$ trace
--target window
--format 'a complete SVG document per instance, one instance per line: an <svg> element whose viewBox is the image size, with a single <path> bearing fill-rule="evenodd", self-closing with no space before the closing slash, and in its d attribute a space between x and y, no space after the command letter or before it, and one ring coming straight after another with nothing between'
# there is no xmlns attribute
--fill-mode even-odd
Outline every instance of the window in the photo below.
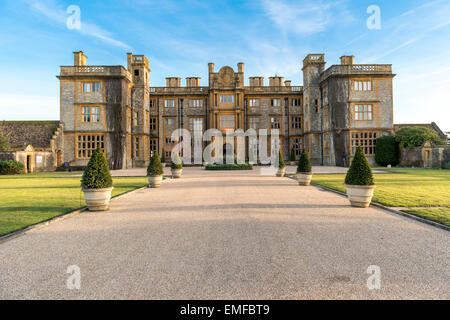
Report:
<svg viewBox="0 0 450 320"><path fill-rule="evenodd" d="M99 92L100 90L100 82L82 82L81 87L82 92L85 93L90 93Z"/></svg>
<svg viewBox="0 0 450 320"><path fill-rule="evenodd" d="M139 157L140 151L140 141L139 137L136 137L134 138L135 142L135 150L134 148L135 157Z"/></svg>
<svg viewBox="0 0 450 320"><path fill-rule="evenodd" d="M133 121L134 119L134 126L138 126L139 120L138 122L139 118L139 114L136 110L133 114L134 116Z"/></svg>
<svg viewBox="0 0 450 320"><path fill-rule="evenodd" d="M302 147L302 142L301 138L293 138L292 141L292 146L294 150L294 152L296 156L300 156L301 155Z"/></svg>
<svg viewBox="0 0 450 320"><path fill-rule="evenodd" d="M189 121L190 133L192 138L198 138L202 139L203 133L203 119L201 118L190 118Z"/></svg>
<svg viewBox="0 0 450 320"><path fill-rule="evenodd" d="M271 117L271 129L281 129L281 122L279 117Z"/></svg>
<svg viewBox="0 0 450 320"><path fill-rule="evenodd" d="M351 144L352 154L355 154L356 150L357 147L361 147L365 155L374 155L377 136L377 132L352 132L351 135Z"/></svg>
<svg viewBox="0 0 450 320"><path fill-rule="evenodd" d="M175 105L175 101L173 100L165 100L165 107L168 108L173 108Z"/></svg>
<svg viewBox="0 0 450 320"><path fill-rule="evenodd" d="M165 118L165 130L167 136L167 134L171 135L172 132L175 128L175 119L171 118L167 118L166 120Z"/></svg>
<svg viewBox="0 0 450 320"><path fill-rule="evenodd" d="M220 103L229 104L230 104L234 103L234 95L220 95Z"/></svg>
<svg viewBox="0 0 450 320"><path fill-rule="evenodd" d="M291 118L291 123L292 129L301 129L302 127L301 121L301 117L296 116Z"/></svg>
<svg viewBox="0 0 450 320"><path fill-rule="evenodd" d="M96 106L93 107L89 106L83 106L82 109L82 122L99 122L100 120L100 107Z"/></svg>
<svg viewBox="0 0 450 320"><path fill-rule="evenodd" d="M152 157L154 153L157 149L157 139L150 139L150 151Z"/></svg>
<svg viewBox="0 0 450 320"><path fill-rule="evenodd" d="M280 99L271 99L271 106L275 107L279 107L281 105L280 103Z"/></svg>
<svg viewBox="0 0 450 320"><path fill-rule="evenodd" d="M105 152L104 147L104 136L102 135L78 135L77 140L77 158L80 159L89 159L94 151L99 147L101 148L103 152Z"/></svg>
<svg viewBox="0 0 450 320"><path fill-rule="evenodd" d="M135 76L139 76L139 71L137 68L135 71L134 69L134 74Z"/></svg>
<svg viewBox="0 0 450 320"><path fill-rule="evenodd" d="M372 89L372 81L368 80L361 81L361 80L356 81L355 79L354 84L354 88L353 86L354 91L371 91Z"/></svg>
<svg viewBox="0 0 450 320"><path fill-rule="evenodd" d="M259 107L259 99L249 99L249 106L252 107Z"/></svg>
<svg viewBox="0 0 450 320"><path fill-rule="evenodd" d="M234 115L221 115L220 118L220 128L223 129L234 129L235 127Z"/></svg>
<svg viewBox="0 0 450 320"><path fill-rule="evenodd" d="M362 121L366 120L367 121L371 121L373 117L372 110L373 112L373 107L371 104L367 104L361 105L363 104L359 104L355 105L355 113L354 111L355 116L355 120Z"/></svg>
<svg viewBox="0 0 450 320"><path fill-rule="evenodd" d="M189 102L189 106L192 108L202 108L203 104L203 100L190 100Z"/></svg>
<svg viewBox="0 0 450 320"><path fill-rule="evenodd" d="M150 130L153 131L155 131L157 128L157 118L155 117L151 117L149 121Z"/></svg>
<svg viewBox="0 0 450 320"><path fill-rule="evenodd" d="M315 113L318 113L319 109L319 100L317 99L315 99L314 102Z"/></svg>
<svg viewBox="0 0 450 320"><path fill-rule="evenodd" d="M257 130L259 130L260 126L260 118L258 117L249 117L249 128Z"/></svg>
<svg viewBox="0 0 450 320"><path fill-rule="evenodd" d="M155 99L151 99L149 102L150 106L149 104L150 108L155 108L156 106L156 100Z"/></svg>
<svg viewBox="0 0 450 320"><path fill-rule="evenodd" d="M296 99L292 99L292 106L301 106L301 99L299 98L294 98Z"/></svg>

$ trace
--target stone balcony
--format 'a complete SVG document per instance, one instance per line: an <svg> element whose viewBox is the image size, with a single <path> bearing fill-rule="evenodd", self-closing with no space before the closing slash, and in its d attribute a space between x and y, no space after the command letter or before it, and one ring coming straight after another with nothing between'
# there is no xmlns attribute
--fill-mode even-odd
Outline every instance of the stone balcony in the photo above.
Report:
<svg viewBox="0 0 450 320"><path fill-rule="evenodd" d="M132 78L130 74L124 67L120 66L61 66L60 73L59 77L119 77L123 77L127 79L131 82Z"/></svg>
<svg viewBox="0 0 450 320"><path fill-rule="evenodd" d="M302 93L303 91L303 87L301 86L252 86L250 87L245 87L245 94L277 94L296 93Z"/></svg>
<svg viewBox="0 0 450 320"><path fill-rule="evenodd" d="M392 65L383 65L377 64L375 65L334 65L327 69L321 76L321 82L332 76L341 75L392 75Z"/></svg>
<svg viewBox="0 0 450 320"><path fill-rule="evenodd" d="M204 95L208 94L210 88L206 87L150 87L150 95Z"/></svg>

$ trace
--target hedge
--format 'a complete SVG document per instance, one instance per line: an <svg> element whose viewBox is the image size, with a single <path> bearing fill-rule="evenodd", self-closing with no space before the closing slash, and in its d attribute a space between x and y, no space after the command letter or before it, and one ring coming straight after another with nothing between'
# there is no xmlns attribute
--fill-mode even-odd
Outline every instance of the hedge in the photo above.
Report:
<svg viewBox="0 0 450 320"><path fill-rule="evenodd" d="M13 160L10 160L6 161L0 161L0 175L5 175L20 174L25 173L25 168L23 164L19 162Z"/></svg>
<svg viewBox="0 0 450 320"><path fill-rule="evenodd" d="M399 144L396 140L394 136L383 136L376 139L375 155L375 159L376 163L382 166L386 166L390 165L394 166L398 165L399 161Z"/></svg>

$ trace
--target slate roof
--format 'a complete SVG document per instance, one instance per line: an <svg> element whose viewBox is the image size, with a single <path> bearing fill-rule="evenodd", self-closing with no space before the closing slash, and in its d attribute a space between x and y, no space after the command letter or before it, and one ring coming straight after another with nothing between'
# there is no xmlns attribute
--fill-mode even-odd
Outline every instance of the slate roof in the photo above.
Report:
<svg viewBox="0 0 450 320"><path fill-rule="evenodd" d="M24 148L31 144L35 148L45 148L50 147L50 141L60 124L60 121L0 121L0 132L8 141L12 149L13 148Z"/></svg>

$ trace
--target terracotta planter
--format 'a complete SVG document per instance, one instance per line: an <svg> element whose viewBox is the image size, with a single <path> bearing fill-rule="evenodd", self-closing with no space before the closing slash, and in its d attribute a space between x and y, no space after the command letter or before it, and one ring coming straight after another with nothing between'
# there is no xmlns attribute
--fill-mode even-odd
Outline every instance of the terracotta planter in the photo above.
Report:
<svg viewBox="0 0 450 320"><path fill-rule="evenodd" d="M311 182L312 177L312 173L297 173L297 177L298 183L300 186L309 186Z"/></svg>
<svg viewBox="0 0 450 320"><path fill-rule="evenodd" d="M356 207L365 208L369 207L370 204L376 187L375 185L370 186L352 185L345 185L345 186L347 190L347 195L350 202L352 206Z"/></svg>
<svg viewBox="0 0 450 320"><path fill-rule="evenodd" d="M159 188L161 186L163 175L159 175L157 176L148 176L149 186L151 188Z"/></svg>
<svg viewBox="0 0 450 320"><path fill-rule="evenodd" d="M279 168L276 174L277 177L284 177L286 170L285 166L284 168Z"/></svg>
<svg viewBox="0 0 450 320"><path fill-rule="evenodd" d="M182 173L182 170L184 169L171 169L172 177L173 178L180 178Z"/></svg>
<svg viewBox="0 0 450 320"><path fill-rule="evenodd" d="M82 189L86 203L88 207L89 211L104 211L109 210L109 205L111 197L111 193L114 187L109 188L97 189Z"/></svg>

